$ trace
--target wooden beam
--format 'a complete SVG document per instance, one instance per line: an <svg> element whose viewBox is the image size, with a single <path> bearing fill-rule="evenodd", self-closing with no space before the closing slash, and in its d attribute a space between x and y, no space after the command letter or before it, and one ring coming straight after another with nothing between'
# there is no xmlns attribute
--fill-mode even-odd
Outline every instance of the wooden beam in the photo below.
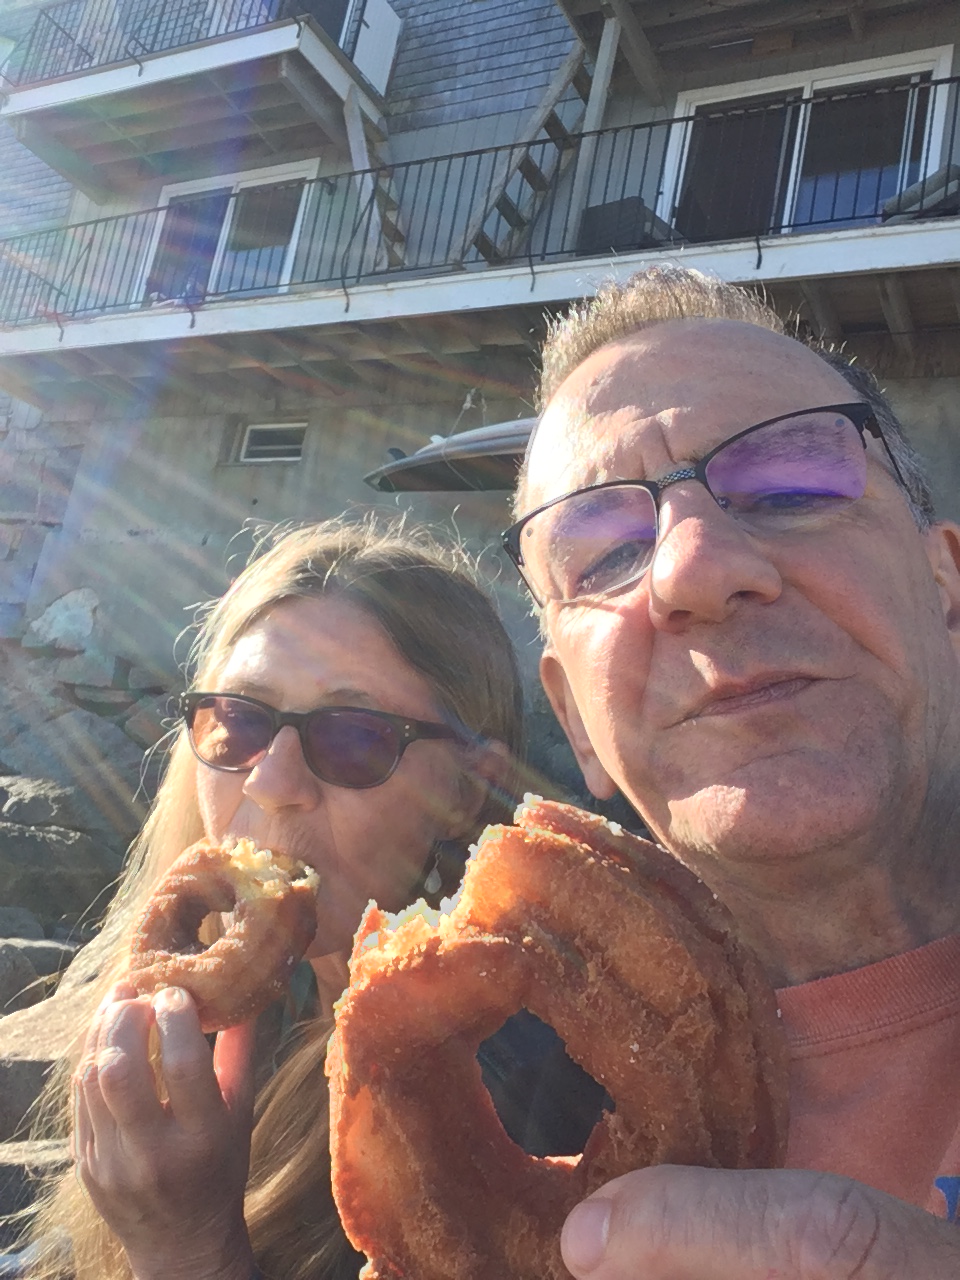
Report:
<svg viewBox="0 0 960 1280"><path fill-rule="evenodd" d="M954 269L948 272L948 281L954 304L958 317L960 321L960 270Z"/></svg>
<svg viewBox="0 0 960 1280"><path fill-rule="evenodd" d="M850 0L819 0L815 6L807 0L768 0L765 4L749 9L725 10L719 14L714 6L695 19L692 11L684 10L682 18L677 17L676 5L645 14L644 26L653 36L658 54L691 47L704 47L719 41L751 38L759 32L775 28L798 30L805 27L819 26L831 20L849 21ZM902 0L873 0L870 12L872 20L888 9L902 9ZM916 27L917 16L910 13L907 17Z"/></svg>
<svg viewBox="0 0 960 1280"><path fill-rule="evenodd" d="M785 22L792 24L798 21L815 22L832 19L844 19L853 0L743 0L736 4L724 3L723 12L734 22L749 26L755 16L766 17L769 12L782 11ZM680 27L683 23L697 28L705 22L723 23L723 14L719 13L717 0L675 0L645 0L643 11L643 26L648 33L661 28ZM868 0L871 17L886 10L903 10L906 0ZM575 14L599 10L604 0L566 0ZM911 19L916 26L918 16L914 13ZM924 11L930 8L930 3L923 3ZM715 33L711 26L710 35Z"/></svg>
<svg viewBox="0 0 960 1280"><path fill-rule="evenodd" d="M330 140L342 153L347 154L349 150L347 135L341 110L323 96L314 80L307 71L302 61L285 54L280 57L279 77L293 97L300 103L307 114L324 132Z"/></svg>
<svg viewBox="0 0 960 1280"><path fill-rule="evenodd" d="M152 155L187 152L196 148L214 146L253 135L262 138L267 134L299 127L303 124L302 109L299 103L288 102L254 118L240 114L203 121L176 124L172 127L158 127L159 118L150 134L142 134L135 138L119 138L99 142L92 146L78 144L78 149L89 163L97 165L141 157L147 159Z"/></svg>
<svg viewBox="0 0 960 1280"><path fill-rule="evenodd" d="M554 0L557 7L575 35L589 53L591 58L595 61L598 53L598 45L596 40L588 38L581 29L582 24L578 22L579 15L574 0ZM599 12L600 5L598 3L593 7Z"/></svg>
<svg viewBox="0 0 960 1280"><path fill-rule="evenodd" d="M304 120L301 124L281 130L269 138L256 134L239 137L230 148L231 165L237 170L277 163L278 156L289 162L303 158L314 158L317 152L316 125L311 121ZM150 168L152 175L178 181L196 177L207 177L217 170L223 159L215 147L199 146L195 148L158 152L137 162ZM131 162L118 162L118 170ZM111 182L115 184L119 181L111 173ZM143 173L140 180L146 180L147 174Z"/></svg>
<svg viewBox="0 0 960 1280"><path fill-rule="evenodd" d="M878 287L881 307L888 328L895 344L902 354L912 356L914 352L914 337L916 330L901 276L894 274L888 274L878 278Z"/></svg>
<svg viewBox="0 0 960 1280"><path fill-rule="evenodd" d="M843 338L843 330L832 300L823 285L815 282L805 282L800 285L802 295L813 320L814 327L819 338L831 341Z"/></svg>
<svg viewBox="0 0 960 1280"><path fill-rule="evenodd" d="M269 112L292 101L285 85L276 80L253 94L237 95L211 93L199 98L186 96L178 102L158 104L153 111L117 114L103 106L100 112L85 111L68 118L56 112L56 135L62 143L72 145L92 145L118 137L138 137L155 133L160 119L167 130L243 114L255 119L261 112Z"/></svg>
<svg viewBox="0 0 960 1280"><path fill-rule="evenodd" d="M605 19L582 127L584 135L588 135L601 128L622 27L619 19L614 15ZM569 206L572 218L576 225L571 227L571 242L575 244L589 195L589 188L592 180L597 142L596 137L585 136L580 143Z"/></svg>
<svg viewBox="0 0 960 1280"><path fill-rule="evenodd" d="M664 96L661 71L656 54L633 9L626 0L605 0L604 13L608 13L619 22L621 30L620 46L622 53L631 69L644 96L652 105L661 106L664 102Z"/></svg>

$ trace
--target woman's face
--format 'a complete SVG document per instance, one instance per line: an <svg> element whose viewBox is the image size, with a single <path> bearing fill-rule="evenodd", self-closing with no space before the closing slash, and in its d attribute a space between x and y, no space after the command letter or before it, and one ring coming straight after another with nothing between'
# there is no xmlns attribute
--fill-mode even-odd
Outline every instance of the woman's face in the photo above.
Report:
<svg viewBox="0 0 960 1280"><path fill-rule="evenodd" d="M197 761L198 799L206 834L211 839L250 837L260 846L291 855L315 867L320 876L318 933L309 954L319 956L347 948L370 898L389 911L404 906L436 840L458 836L469 830L481 800L463 782L456 745L444 740L417 740L408 746L391 778L376 788L353 790L326 783L307 769L296 730L288 725L279 731L264 759L248 773L221 773ZM292 598L278 603L244 632L210 691L249 694L283 711L308 711L326 705L359 706L429 721L444 720L430 683L403 658L378 622L358 606L342 598Z"/></svg>

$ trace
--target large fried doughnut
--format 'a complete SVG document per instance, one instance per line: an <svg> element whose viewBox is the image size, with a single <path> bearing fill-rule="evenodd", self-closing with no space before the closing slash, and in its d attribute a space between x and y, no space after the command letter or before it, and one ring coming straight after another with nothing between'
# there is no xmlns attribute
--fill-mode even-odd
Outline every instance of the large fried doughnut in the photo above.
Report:
<svg viewBox="0 0 960 1280"><path fill-rule="evenodd" d="M197 1003L202 1029L207 1034L253 1018L285 990L294 969L316 933L317 872L292 859L257 848L250 839L216 845L199 842L179 857L158 883L136 929L131 943L129 980L140 994L151 994L164 987L177 986L186 989ZM207 948L197 937L202 923L210 913L230 913L223 934Z"/></svg>
<svg viewBox="0 0 960 1280"><path fill-rule="evenodd" d="M632 1169L667 1162L734 1168L774 1166L783 1161L786 1135L786 1056L774 997L755 959L738 940L732 918L703 884L658 848L571 807L536 800L518 815L518 827L489 829L470 863L458 904L434 926L420 913L391 929L376 907L368 908L351 962L351 984L339 1003L329 1060L333 1192L349 1239L369 1258L361 1280L569 1280L559 1253L559 1230L572 1205L607 1181ZM523 1007L556 1029L572 1058L604 1086L616 1106L598 1121L581 1156L531 1157L508 1139L483 1084L475 1054L480 1043Z"/></svg>

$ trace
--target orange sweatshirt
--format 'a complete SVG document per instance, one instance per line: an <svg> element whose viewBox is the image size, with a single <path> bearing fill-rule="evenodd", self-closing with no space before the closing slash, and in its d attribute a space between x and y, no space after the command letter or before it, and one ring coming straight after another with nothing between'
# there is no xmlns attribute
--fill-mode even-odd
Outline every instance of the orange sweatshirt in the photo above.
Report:
<svg viewBox="0 0 960 1280"><path fill-rule="evenodd" d="M857 970L777 992L791 1048L791 1119L787 1167L814 1169L846 1175L956 1222L960 1216L960 934Z"/></svg>

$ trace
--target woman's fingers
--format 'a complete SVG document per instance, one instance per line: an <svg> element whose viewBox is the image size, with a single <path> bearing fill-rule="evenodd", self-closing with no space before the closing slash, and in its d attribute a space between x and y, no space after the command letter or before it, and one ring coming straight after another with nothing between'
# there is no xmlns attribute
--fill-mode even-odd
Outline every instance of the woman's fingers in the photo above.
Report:
<svg viewBox="0 0 960 1280"><path fill-rule="evenodd" d="M162 1069L171 1111L177 1122L187 1131L198 1131L207 1127L212 1117L222 1114L224 1103L213 1067L212 1053L202 1032L196 1007L188 994L180 988L167 988L157 993L153 1002L160 1042Z"/></svg>
<svg viewBox="0 0 960 1280"><path fill-rule="evenodd" d="M102 1018L93 1072L85 1072L84 1091L91 1114L95 1130L99 1131L105 1105L114 1122L122 1128L143 1129L156 1126L164 1115L157 1095L153 1071L149 1059L149 1037L154 1021L153 1009L147 1001L127 1000L111 1006Z"/></svg>

